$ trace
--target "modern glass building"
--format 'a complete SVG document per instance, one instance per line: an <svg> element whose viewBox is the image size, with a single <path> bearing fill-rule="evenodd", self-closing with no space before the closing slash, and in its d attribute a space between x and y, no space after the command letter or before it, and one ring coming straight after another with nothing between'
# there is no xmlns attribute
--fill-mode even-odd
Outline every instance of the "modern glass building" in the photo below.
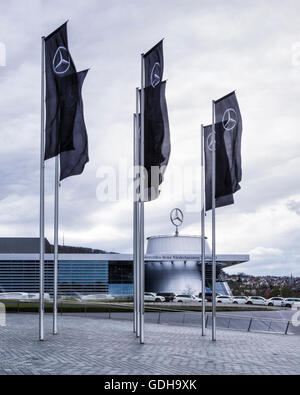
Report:
<svg viewBox="0 0 300 395"><path fill-rule="evenodd" d="M89 249L60 247L59 260L59 277L58 291L61 296L71 296L96 294L133 295L133 258L131 254L121 254L105 253ZM148 239L148 246L145 258L145 267L146 279L145 288L147 292L201 293L201 261L200 252L201 238L188 236L157 236ZM39 293L39 239L1 238L0 243L0 292L18 292ZM230 290L222 278L222 269L232 265L248 261L250 256L244 255L217 255L217 268L218 280L217 291L223 294L229 294ZM53 247L45 239L45 293L53 294ZM211 262L210 249L207 244L206 269L207 288L211 286Z"/></svg>

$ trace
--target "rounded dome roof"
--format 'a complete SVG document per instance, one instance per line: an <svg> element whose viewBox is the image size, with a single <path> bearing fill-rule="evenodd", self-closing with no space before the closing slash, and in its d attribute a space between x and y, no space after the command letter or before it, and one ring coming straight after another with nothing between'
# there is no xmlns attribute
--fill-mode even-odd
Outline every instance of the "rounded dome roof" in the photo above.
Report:
<svg viewBox="0 0 300 395"><path fill-rule="evenodd" d="M180 235L178 236L155 236L148 238L147 251L147 255L162 254L201 254L201 236L190 236ZM206 253L211 253L211 249L206 239L205 244Z"/></svg>

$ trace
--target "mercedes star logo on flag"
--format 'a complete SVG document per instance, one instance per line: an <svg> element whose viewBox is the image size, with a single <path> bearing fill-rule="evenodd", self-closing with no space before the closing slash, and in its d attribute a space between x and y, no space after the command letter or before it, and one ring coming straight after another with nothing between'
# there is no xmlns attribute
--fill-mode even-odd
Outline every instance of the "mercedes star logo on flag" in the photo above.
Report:
<svg viewBox="0 0 300 395"><path fill-rule="evenodd" d="M237 124L237 120L238 118L236 112L233 108L229 108L224 112L222 121L224 129L228 131L230 131L234 129Z"/></svg>
<svg viewBox="0 0 300 395"><path fill-rule="evenodd" d="M150 78L152 87L155 88L161 81L161 70L160 63L156 62L153 67Z"/></svg>
<svg viewBox="0 0 300 395"><path fill-rule="evenodd" d="M213 133L210 133L207 139L207 147L209 151L212 151L213 149Z"/></svg>
<svg viewBox="0 0 300 395"><path fill-rule="evenodd" d="M68 50L64 47L60 46L57 50L54 56L53 61L53 69L55 73L60 75L65 73L69 70L71 63L69 54Z"/></svg>

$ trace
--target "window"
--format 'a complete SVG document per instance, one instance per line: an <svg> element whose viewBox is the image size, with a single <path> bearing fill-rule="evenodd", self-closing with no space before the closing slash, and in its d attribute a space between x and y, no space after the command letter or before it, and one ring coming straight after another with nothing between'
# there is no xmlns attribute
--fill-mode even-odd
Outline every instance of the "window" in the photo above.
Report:
<svg viewBox="0 0 300 395"><path fill-rule="evenodd" d="M133 282L133 263L131 262L109 262L109 283L112 284L132 284Z"/></svg>

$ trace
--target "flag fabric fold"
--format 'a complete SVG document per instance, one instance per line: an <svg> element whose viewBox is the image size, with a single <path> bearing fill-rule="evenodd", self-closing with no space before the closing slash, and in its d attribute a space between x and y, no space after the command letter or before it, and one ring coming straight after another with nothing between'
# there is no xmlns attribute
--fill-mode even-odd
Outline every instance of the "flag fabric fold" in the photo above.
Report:
<svg viewBox="0 0 300 395"><path fill-rule="evenodd" d="M144 55L145 69L145 91L144 136L144 167L146 171L146 181L144 187L144 201L151 201L157 199L160 193L159 188L163 181L163 177L168 164L171 150L168 112L166 98L165 94L166 90L166 82L162 81L164 68L163 49L163 42L161 41L146 54Z"/></svg>
<svg viewBox="0 0 300 395"><path fill-rule="evenodd" d="M233 195L231 192L232 188L230 170L222 130L219 128L215 128L216 134L216 208L227 206L234 203ZM204 127L204 141L205 163L205 193L206 211L212 210L212 146L213 142L212 125L208 126Z"/></svg>
<svg viewBox="0 0 300 395"><path fill-rule="evenodd" d="M69 104L68 105L76 108L74 120L73 133L73 141L74 149L69 151L62 152L60 155L60 180L62 180L72 176L79 175L83 172L85 165L89 162L88 145L88 138L84 118L84 112L82 96L82 90L83 84L89 70L85 70L65 77L66 79L65 84L69 87L67 100ZM72 95L68 94L72 91Z"/></svg>

